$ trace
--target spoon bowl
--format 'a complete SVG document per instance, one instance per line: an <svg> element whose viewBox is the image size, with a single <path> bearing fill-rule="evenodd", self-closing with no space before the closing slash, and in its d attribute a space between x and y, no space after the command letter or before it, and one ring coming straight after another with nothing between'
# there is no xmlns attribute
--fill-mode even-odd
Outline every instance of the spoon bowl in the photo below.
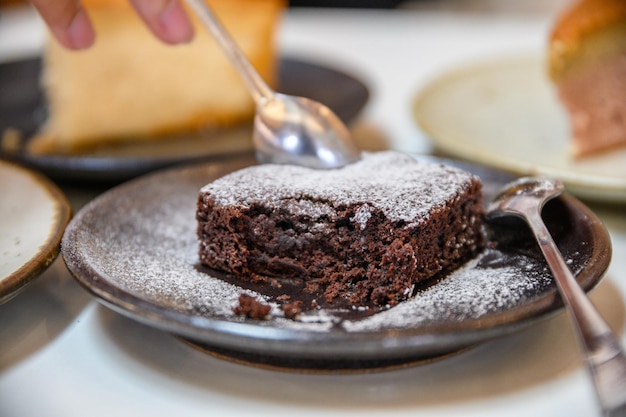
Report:
<svg viewBox="0 0 626 417"><path fill-rule="evenodd" d="M554 277L559 291L574 326L589 369L593 378L597 396L605 417L626 417L626 356L617 338L578 284L559 251L541 217L541 212L545 203L563 192L565 186L559 181L527 177L515 181L504 187L487 209L487 219L511 215L523 218L530 227Z"/></svg>
<svg viewBox="0 0 626 417"><path fill-rule="evenodd" d="M541 178L529 177L524 177L510 183L501 190L487 209L488 217L494 218L509 215L514 215L521 218L525 218L527 212L536 210L541 211L546 202L560 195L564 190L564 184L560 181Z"/></svg>
<svg viewBox="0 0 626 417"><path fill-rule="evenodd" d="M353 143L349 132L341 120L328 108L320 103L307 98L275 94L272 98L263 102L257 106L257 113L254 120L254 127L253 138L258 162L264 163L274 163L302 165L314 168L337 168L356 161L360 155L358 150Z"/></svg>

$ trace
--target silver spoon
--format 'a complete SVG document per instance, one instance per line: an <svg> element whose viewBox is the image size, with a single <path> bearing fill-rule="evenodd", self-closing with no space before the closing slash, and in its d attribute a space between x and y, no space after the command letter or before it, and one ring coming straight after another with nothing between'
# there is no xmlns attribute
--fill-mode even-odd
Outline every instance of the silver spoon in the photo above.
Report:
<svg viewBox="0 0 626 417"><path fill-rule="evenodd" d="M360 159L360 153L354 144L348 130L342 121L327 107L320 103L307 98L291 96L274 92L253 67L225 28L204 0L186 0L204 25L214 37L243 79L256 104L256 113L254 121L253 141L259 162L303 165L314 168L338 168Z"/></svg>
<svg viewBox="0 0 626 417"><path fill-rule="evenodd" d="M522 178L505 186L489 207L487 211L487 219L511 215L524 219L530 226L552 272L564 303L576 328L585 357L593 378L599 402L605 417L626 417L626 358L618 340L579 285L563 259L541 217L541 212L545 203L563 192L564 188L562 182L536 178Z"/></svg>

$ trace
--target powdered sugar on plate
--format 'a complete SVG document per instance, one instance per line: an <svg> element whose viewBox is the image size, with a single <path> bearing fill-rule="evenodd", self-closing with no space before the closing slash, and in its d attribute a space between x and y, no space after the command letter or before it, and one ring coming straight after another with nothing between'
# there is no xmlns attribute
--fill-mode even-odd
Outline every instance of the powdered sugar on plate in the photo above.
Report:
<svg viewBox="0 0 626 417"><path fill-rule="evenodd" d="M106 204L106 210L91 211L85 231L92 239L92 245L83 245L84 260L97 269L98 273L121 289L160 306L189 314L241 321L232 311L237 304L239 295L244 291L272 306L271 321L274 326L316 331L327 330L338 325L347 331L376 331L387 328L410 327L479 318L485 315L513 308L541 294L552 285L550 275L543 264L527 257L507 255L493 250L485 252L445 278L419 291L410 300L361 320L347 320L324 309L306 312L295 320L285 319L277 304L264 296L231 284L198 270L197 245L194 196L159 199L156 195L144 195L145 189L131 193L134 197L148 204L137 208L134 199L115 199Z"/></svg>
<svg viewBox="0 0 626 417"><path fill-rule="evenodd" d="M438 281L419 287L412 298L394 307L356 320L341 312L318 310L304 312L294 320L285 318L278 304L263 295L246 290L205 273L198 268L195 205L199 189L212 179L239 167L226 164L222 166L204 165L162 173L125 184L96 199L77 214L68 228L63 241L63 255L69 268L82 283L104 299L129 311L129 315L139 316L145 321L156 321L174 311L192 326L200 320L210 319L211 323L197 326L212 326L216 323L246 323L261 328L284 329L313 333L374 334L383 330L413 330L418 328L470 322L509 312L548 295L554 296L554 284L543 260L514 250L509 252L492 249L487 250L461 268ZM233 309L243 291L272 306L268 320L250 320L234 314ZM575 249L570 251L569 263L577 273L586 267L587 244L577 243ZM131 307L136 299L151 305L149 314L136 305ZM367 215L364 211L356 221L366 221Z"/></svg>
<svg viewBox="0 0 626 417"><path fill-rule="evenodd" d="M553 285L549 272L544 264L530 258L520 256L512 258L508 255L493 251L487 251L433 285L421 290L411 299L391 309L381 312L363 320L342 323L345 329L351 331L375 331L387 328L421 326L441 322L461 321L471 319L478 319L489 314L508 310L521 305L537 297ZM508 265L489 265L489 258L507 259Z"/></svg>

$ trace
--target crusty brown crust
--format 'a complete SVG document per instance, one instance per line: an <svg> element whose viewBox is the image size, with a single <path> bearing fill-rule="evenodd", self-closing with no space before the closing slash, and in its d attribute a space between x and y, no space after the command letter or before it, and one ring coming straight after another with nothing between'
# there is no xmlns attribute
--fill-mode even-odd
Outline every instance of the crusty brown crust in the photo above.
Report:
<svg viewBox="0 0 626 417"><path fill-rule="evenodd" d="M549 73L555 85L560 101L568 113L572 138L570 148L572 157L579 158L607 151L626 145L626 103L623 98L626 90L626 2L621 0L579 0L559 17L551 34L549 46Z"/></svg>
<svg viewBox="0 0 626 417"><path fill-rule="evenodd" d="M556 21L550 36L550 41L557 41L574 44L580 42L581 38L587 34L602 27L616 22L626 17L626 2L619 0L579 0L573 3L571 7L563 11Z"/></svg>
<svg viewBox="0 0 626 417"><path fill-rule="evenodd" d="M626 18L626 2L622 0L577 0L560 14L556 20L549 37L549 73L553 80L558 81L564 77L570 72L571 68L579 65L577 57L586 53L585 42L597 32L615 25L625 24Z"/></svg>

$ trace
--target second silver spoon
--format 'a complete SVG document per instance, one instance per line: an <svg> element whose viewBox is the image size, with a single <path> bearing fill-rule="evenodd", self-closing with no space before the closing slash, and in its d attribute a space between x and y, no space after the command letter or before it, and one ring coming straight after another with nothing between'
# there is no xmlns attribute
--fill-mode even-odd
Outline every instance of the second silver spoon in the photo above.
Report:
<svg viewBox="0 0 626 417"><path fill-rule="evenodd" d="M542 208L547 201L561 194L565 188L561 182L537 178L522 178L506 186L495 199L488 209L487 218L493 218L510 215L524 219L530 227L551 270L564 303L576 328L587 363L593 377L600 405L605 417L626 417L626 357L617 338L578 284L565 262L543 221L541 215Z"/></svg>

